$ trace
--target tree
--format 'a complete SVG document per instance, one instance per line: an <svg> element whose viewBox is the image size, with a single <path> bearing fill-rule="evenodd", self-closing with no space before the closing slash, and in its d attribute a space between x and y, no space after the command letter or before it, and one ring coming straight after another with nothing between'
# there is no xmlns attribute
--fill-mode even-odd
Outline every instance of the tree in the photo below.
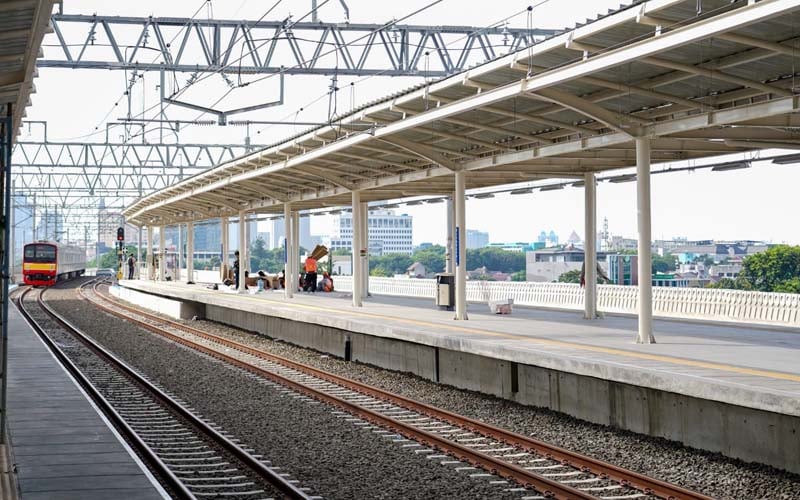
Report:
<svg viewBox="0 0 800 500"><path fill-rule="evenodd" d="M380 256L371 256L369 260L370 274L372 275L374 270L380 269L384 276L392 276L396 274L403 274L414 262L410 256L403 254L387 254Z"/></svg>
<svg viewBox="0 0 800 500"><path fill-rule="evenodd" d="M581 279L581 271L578 269L574 270L568 271L559 276L558 282L567 283L580 283Z"/></svg>
<svg viewBox="0 0 800 500"><path fill-rule="evenodd" d="M734 289L738 288L736 280L730 278L724 277L726 278L721 278L718 282L714 283L709 283L705 288L726 289Z"/></svg>
<svg viewBox="0 0 800 500"><path fill-rule="evenodd" d="M511 275L511 280L517 282L522 282L526 281L527 278L526 271L522 270L516 272Z"/></svg>
<svg viewBox="0 0 800 500"><path fill-rule="evenodd" d="M446 247L439 245L435 245L427 248L418 250L412 254L411 259L415 262L419 262L424 265L427 271L433 273L443 272L445 268L445 261Z"/></svg>
<svg viewBox="0 0 800 500"><path fill-rule="evenodd" d="M87 262L87 267L107 268L118 269L118 259L116 248L100 256L99 265L96 258ZM129 254L136 255L137 250L136 246L130 245L124 247L123 264L127 265L125 263ZM141 257L143 261L146 259L146 249L142 249L142 253Z"/></svg>
<svg viewBox="0 0 800 500"><path fill-rule="evenodd" d="M526 269L525 252L514 252L508 251L498 248L485 247L478 249L471 249L467 250L467 269L473 270L481 267L485 267L491 271L497 271L505 273L512 273Z"/></svg>
<svg viewBox="0 0 800 500"><path fill-rule="evenodd" d="M764 252L752 255L744 259L742 271L739 276L742 282L750 285L754 290L763 291L789 291L789 293L798 293L797 283L800 276L800 246L778 245Z"/></svg>
<svg viewBox="0 0 800 500"><path fill-rule="evenodd" d="M371 276L380 277L391 277L394 275L389 273L389 271L382 267L377 267L370 270L370 274Z"/></svg>
<svg viewBox="0 0 800 500"><path fill-rule="evenodd" d="M675 257L669 254L666 254L663 256L654 255L652 258L652 273L665 273L674 272L676 268L676 261Z"/></svg>

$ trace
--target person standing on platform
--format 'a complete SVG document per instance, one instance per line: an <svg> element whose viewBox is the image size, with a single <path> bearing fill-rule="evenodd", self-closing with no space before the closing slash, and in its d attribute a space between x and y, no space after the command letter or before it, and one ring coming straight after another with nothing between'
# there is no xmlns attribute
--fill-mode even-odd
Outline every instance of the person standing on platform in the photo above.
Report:
<svg viewBox="0 0 800 500"><path fill-rule="evenodd" d="M306 291L316 292L317 286L317 261L312 256L308 256L305 261L305 268L306 274L305 281L303 289Z"/></svg>
<svg viewBox="0 0 800 500"><path fill-rule="evenodd" d="M234 253L234 260L232 268L234 275L235 289L237 290L239 289L240 269L240 254L238 250Z"/></svg>
<svg viewBox="0 0 800 500"><path fill-rule="evenodd" d="M136 260L133 254L131 253L130 253L127 261L128 269L128 279L133 281L134 277L134 271Z"/></svg>

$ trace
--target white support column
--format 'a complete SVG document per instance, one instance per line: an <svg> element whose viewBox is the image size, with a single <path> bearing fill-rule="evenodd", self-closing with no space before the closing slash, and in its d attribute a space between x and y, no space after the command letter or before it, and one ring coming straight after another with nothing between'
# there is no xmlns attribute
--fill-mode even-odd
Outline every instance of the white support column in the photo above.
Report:
<svg viewBox="0 0 800 500"><path fill-rule="evenodd" d="M363 272L362 274L363 278L361 291L362 299L369 297L369 264L370 257L369 250L369 210L368 203L362 201L361 205L362 225L361 224L362 232L362 245L366 250L363 258L362 268Z"/></svg>
<svg viewBox="0 0 800 500"><path fill-rule="evenodd" d="M291 205L290 203L284 203L284 230L285 234L284 243L284 272L285 294L286 298L293 298L293 292L295 288L291 286L292 280L290 265L292 252L292 243L291 230L292 226L291 222L292 218Z"/></svg>
<svg viewBox="0 0 800 500"><path fill-rule="evenodd" d="M596 179L594 173L585 173L585 231L584 242L585 256L584 263L585 275L584 273L585 287L584 291L585 315L585 319L595 319L597 316L597 262L596 239L597 232L596 209L597 205L596 188Z"/></svg>
<svg viewBox="0 0 800 500"><path fill-rule="evenodd" d="M637 343L649 344L654 342L652 312L653 307L652 298L652 245L650 170L651 145L648 138L636 138L637 178L638 226L638 331Z"/></svg>
<svg viewBox="0 0 800 500"><path fill-rule="evenodd" d="M161 225L163 226L159 226L159 247L158 262L159 262L158 269L158 281L165 281L166 262L165 241L165 226Z"/></svg>
<svg viewBox="0 0 800 500"><path fill-rule="evenodd" d="M176 264L175 281L181 281L182 277L182 271L184 262L183 251L183 242L182 231L183 225L178 223L177 228L177 235L176 258Z"/></svg>
<svg viewBox="0 0 800 500"><path fill-rule="evenodd" d="M141 267L142 259L141 261L143 243L142 226L139 226L138 233L137 256L137 272L136 279L142 279L141 272ZM149 272L150 266L147 262L146 265L145 278L149 278ZM146 259L150 257L151 251L145 251ZM148 239L148 243L152 240ZM150 231L149 226L148 227L148 231Z"/></svg>
<svg viewBox="0 0 800 500"><path fill-rule="evenodd" d="M228 274L226 271L231 268L230 254L231 254L230 242L231 238L230 229L228 225L228 217L222 217L219 222L220 242L222 246L221 250L222 254L219 267L222 281L228 280Z"/></svg>
<svg viewBox="0 0 800 500"><path fill-rule="evenodd" d="M239 263L239 280L238 293L246 293L246 282L244 274L245 270L246 244L246 224L245 220L246 216L246 211L240 211L238 219L238 241Z"/></svg>
<svg viewBox="0 0 800 500"><path fill-rule="evenodd" d="M194 222L187 222L187 236L186 259L187 267L187 283L192 284L194 283Z"/></svg>
<svg viewBox="0 0 800 500"><path fill-rule="evenodd" d="M149 225L147 227L147 239L146 262L146 274L145 278L148 280L152 280L154 271L153 266L153 258L154 254L153 245L153 227Z"/></svg>
<svg viewBox="0 0 800 500"><path fill-rule="evenodd" d="M353 288L352 303L354 307L362 307L362 292L361 290L363 282L363 261L359 254L363 245L362 241L363 231L362 227L363 219L361 215L361 209L362 209L360 192L352 191L352 221L353 225L352 234L352 248Z"/></svg>
<svg viewBox="0 0 800 500"><path fill-rule="evenodd" d="M455 268L456 272L455 315L456 320L467 320L466 301L466 235L465 200L466 180L464 171L457 171L455 174L455 190L454 194L455 216Z"/></svg>
<svg viewBox="0 0 800 500"><path fill-rule="evenodd" d="M454 243L455 221L453 197L452 195L447 197L446 208L447 229L446 246L446 252L445 256L446 260L445 265L445 272L450 273L455 273L455 256Z"/></svg>
<svg viewBox="0 0 800 500"><path fill-rule="evenodd" d="M139 279L140 275L139 270L141 266L141 258L142 236L142 226L138 226L137 233L137 246L136 263L134 271L134 279Z"/></svg>
<svg viewBox="0 0 800 500"><path fill-rule="evenodd" d="M293 211L292 216L292 246L293 252L290 256L292 265L293 291L297 290L299 282L300 270L300 255L299 257L300 249L299 238L300 234L299 213L298 211Z"/></svg>

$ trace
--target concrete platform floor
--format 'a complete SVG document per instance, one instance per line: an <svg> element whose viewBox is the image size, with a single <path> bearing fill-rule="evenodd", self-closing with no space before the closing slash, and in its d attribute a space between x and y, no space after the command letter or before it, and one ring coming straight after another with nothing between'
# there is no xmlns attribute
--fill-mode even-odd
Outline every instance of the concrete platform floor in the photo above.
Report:
<svg viewBox="0 0 800 500"><path fill-rule="evenodd" d="M580 313L555 311L516 307L511 315L492 315L485 304L468 304L469 321L454 321L452 312L437 309L429 300L381 296L373 296L360 308L353 308L349 295L338 293L297 294L288 301L280 290L244 295L228 291L212 291L201 285L133 280L120 282L121 286L159 295L311 323L354 332L406 341L609 380L793 416L800 416L800 333L733 326L723 326L669 320L655 322L656 345L635 344L637 324L635 318L612 316L592 321L584 320Z"/></svg>
<svg viewBox="0 0 800 500"><path fill-rule="evenodd" d="M9 309L9 346L8 425L14 467L21 500L79 499L83 500L118 499L155 500L169 497L117 433L111 429L107 421L19 314L12 305Z"/></svg>

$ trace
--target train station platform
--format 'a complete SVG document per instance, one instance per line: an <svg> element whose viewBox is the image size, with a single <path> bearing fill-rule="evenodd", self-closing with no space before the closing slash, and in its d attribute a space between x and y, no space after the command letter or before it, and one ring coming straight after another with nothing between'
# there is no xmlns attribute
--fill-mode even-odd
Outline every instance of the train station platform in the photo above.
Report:
<svg viewBox="0 0 800 500"><path fill-rule="evenodd" d="M657 345L636 345L637 319L614 316L588 322L578 313L515 307L512 315L491 315L485 304L469 304L469 321L454 321L452 312L438 310L430 300L377 296L367 299L362 308L353 308L348 294L297 294L287 301L280 290L244 295L174 282L122 281L114 292L126 300L175 316L199 316L361 362L412 373L444 383L570 414L585 420L675 440L694 447L800 472L800 362L800 333L678 321L655 321Z"/></svg>
<svg viewBox="0 0 800 500"><path fill-rule="evenodd" d="M93 500L119 498L142 500L169 498L158 483L70 375L59 363L13 305L9 310L9 329L8 428L11 445L11 465L16 471L17 493L22 500L49 500L70 499Z"/></svg>

